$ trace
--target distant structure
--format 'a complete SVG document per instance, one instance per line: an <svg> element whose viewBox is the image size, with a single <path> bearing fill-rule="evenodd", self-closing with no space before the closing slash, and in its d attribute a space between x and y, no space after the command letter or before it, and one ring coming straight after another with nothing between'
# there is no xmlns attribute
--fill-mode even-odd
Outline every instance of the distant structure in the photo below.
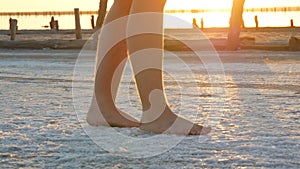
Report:
<svg viewBox="0 0 300 169"><path fill-rule="evenodd" d="M201 21L201 28L203 31L204 27L204 20L202 16Z"/></svg>
<svg viewBox="0 0 300 169"><path fill-rule="evenodd" d="M99 5L98 14L97 12L98 16L96 22L96 28L97 30L101 28L103 24L107 11L107 6L108 0L100 0Z"/></svg>
<svg viewBox="0 0 300 169"><path fill-rule="evenodd" d="M81 25L80 20L80 12L79 8L74 8L75 22L75 31L76 39L82 39Z"/></svg>
<svg viewBox="0 0 300 169"><path fill-rule="evenodd" d="M53 30L57 30L58 32L59 29L58 20L55 20L53 15L51 18L50 24L49 22L50 26L50 29Z"/></svg>
<svg viewBox="0 0 300 169"><path fill-rule="evenodd" d="M292 18L290 21L290 26L293 27L294 27L294 23Z"/></svg>
<svg viewBox="0 0 300 169"><path fill-rule="evenodd" d="M239 48L240 44L240 38L239 40L241 30L242 20L243 13L245 0L233 0L233 4L232 7L230 20L229 22L230 24L228 32L228 37L227 41L226 50L231 51L237 50Z"/></svg>
<svg viewBox="0 0 300 169"><path fill-rule="evenodd" d="M12 18L10 18L9 21L9 30L11 30L12 24L11 26L12 20Z"/></svg>
<svg viewBox="0 0 300 169"><path fill-rule="evenodd" d="M95 24L94 15L92 15L91 18L91 23L92 29L95 29Z"/></svg>
<svg viewBox="0 0 300 169"><path fill-rule="evenodd" d="M194 28L199 28L199 26L198 26L195 18L193 18L193 23L192 24Z"/></svg>
<svg viewBox="0 0 300 169"><path fill-rule="evenodd" d="M258 29L258 18L256 14L254 18L255 21L256 29Z"/></svg>
<svg viewBox="0 0 300 169"><path fill-rule="evenodd" d="M9 30L11 30L14 23L17 25L18 22L18 21L19 20L10 18L9 21ZM18 30L18 26L16 28L16 30Z"/></svg>
<svg viewBox="0 0 300 169"><path fill-rule="evenodd" d="M16 34L16 33L18 29L17 23L18 23L17 19L14 19L10 18L9 21L9 26L11 38L11 40L15 40Z"/></svg>

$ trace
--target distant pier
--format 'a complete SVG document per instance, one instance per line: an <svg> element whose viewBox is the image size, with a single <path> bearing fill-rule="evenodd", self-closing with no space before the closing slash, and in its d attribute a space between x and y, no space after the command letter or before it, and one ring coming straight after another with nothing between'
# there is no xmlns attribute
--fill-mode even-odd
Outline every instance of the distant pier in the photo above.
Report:
<svg viewBox="0 0 300 169"><path fill-rule="evenodd" d="M0 16L24 16L41 15L50 16L54 15L58 16L63 15L74 15L74 11L45 11L43 12L0 12ZM93 15L99 13L96 11L80 11L80 14L83 15Z"/></svg>
<svg viewBox="0 0 300 169"><path fill-rule="evenodd" d="M61 15L74 15L74 11L46 11L42 12L0 12L0 16L21 16L40 15L46 15L44 16L56 15L60 16ZM244 12L279 12L300 11L300 6L298 7L278 7L258 8L248 8L244 9ZM196 13L215 12L229 12L232 10L230 9L193 9L187 10L184 9L180 10L165 10L166 13ZM93 15L98 14L98 11L80 11L80 14L83 15Z"/></svg>
<svg viewBox="0 0 300 169"><path fill-rule="evenodd" d="M283 12L300 11L300 6L298 7L275 7L257 8L246 8L245 7L244 12ZM198 13L215 12L231 12L231 9L227 8L229 9L201 9L181 10L167 10L164 12L169 13Z"/></svg>

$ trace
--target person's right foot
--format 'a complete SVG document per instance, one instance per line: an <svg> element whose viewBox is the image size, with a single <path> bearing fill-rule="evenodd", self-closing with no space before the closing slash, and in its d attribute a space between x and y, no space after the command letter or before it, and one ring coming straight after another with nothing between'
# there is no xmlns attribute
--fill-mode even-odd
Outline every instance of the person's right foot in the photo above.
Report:
<svg viewBox="0 0 300 169"><path fill-rule="evenodd" d="M209 127L205 127L194 123L181 117L180 117L174 113L167 107L166 107L165 111L161 113L159 117L154 120L149 122L149 118L143 117L140 129L148 132L159 133L173 134L184 135L204 135L208 134L211 130L211 128ZM144 121L145 123L142 122Z"/></svg>

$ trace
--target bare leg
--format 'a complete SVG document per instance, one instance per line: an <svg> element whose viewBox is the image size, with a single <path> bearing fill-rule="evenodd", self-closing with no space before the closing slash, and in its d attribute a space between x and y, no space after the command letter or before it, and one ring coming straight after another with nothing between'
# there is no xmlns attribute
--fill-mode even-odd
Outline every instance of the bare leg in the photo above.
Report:
<svg viewBox="0 0 300 169"><path fill-rule="evenodd" d="M163 53L163 16L155 15L153 19L145 17L147 16L139 17L130 17L128 25L128 31L141 30L150 28L159 34L142 34L130 37L127 41L130 55L130 59L135 76L136 83L142 104L143 110L143 114L140 128L143 130L156 133L165 133L189 135L194 135L207 134L210 130L209 128L205 128L192 122L180 117L174 113L172 111L168 105L164 90L162 73ZM131 10L131 14L141 14L144 12L157 12L162 13L164 8L165 0L157 0L153 1L145 0L133 0L133 4Z"/></svg>
<svg viewBox="0 0 300 169"><path fill-rule="evenodd" d="M138 127L139 123L136 119L125 113L118 110L115 105L114 102L119 84L120 80L124 67L127 56L127 49L126 40L122 41L110 49L107 49L106 42L117 33L112 30L103 30L103 31L100 37L100 45L97 50L97 55L102 55L104 51L109 50L108 53L105 55L101 63L97 63L97 66L95 82L95 93L93 97L90 109L87 115L87 122L91 125L99 126L100 125L122 127ZM115 0L106 19L104 24L105 24L129 14L130 8L133 0ZM115 28L119 31L126 31L126 27L127 23L124 23L121 27Z"/></svg>

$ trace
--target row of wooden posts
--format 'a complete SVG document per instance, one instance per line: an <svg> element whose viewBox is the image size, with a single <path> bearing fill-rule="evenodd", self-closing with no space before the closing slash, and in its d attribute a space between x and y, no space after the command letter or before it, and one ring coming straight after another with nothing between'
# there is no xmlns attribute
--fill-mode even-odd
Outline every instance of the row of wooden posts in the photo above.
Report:
<svg viewBox="0 0 300 169"><path fill-rule="evenodd" d="M76 39L82 39L81 29L80 18L80 13L79 8L75 8L74 10L75 18L75 31ZM15 19L10 18L9 22L10 24L10 30L11 40L15 40L17 29L18 31L17 20ZM53 19L55 18L52 15L50 23L50 29L53 30L59 30L59 28L58 21ZM194 27L204 29L204 20L202 17L200 23L201 26L199 27L195 18L194 17L192 22ZM95 24L94 17L92 14L91 21L91 25L93 29L95 28ZM254 18L255 23L257 28L259 27L258 24L258 19L257 14ZM294 23L292 18L290 21L290 26L293 27L294 27ZM241 26L244 28L245 26L243 21Z"/></svg>
<svg viewBox="0 0 300 169"><path fill-rule="evenodd" d="M194 27L204 29L204 20L202 17L200 21L200 26L198 26L196 19L197 18L193 18L193 21L192 22ZM256 29L259 28L259 24L258 17L259 16L255 15L254 20ZM290 22L290 27L295 27L294 24L293 19L291 19ZM244 22L242 19L242 23L241 27L244 28L245 28Z"/></svg>
<svg viewBox="0 0 300 169"><path fill-rule="evenodd" d="M75 18L75 31L76 39L82 39L81 27L80 20L80 13L79 8L75 8L74 10ZM11 38L9 39L14 40L15 40L16 35L18 28L17 23L18 23L17 19L14 19L10 18L9 21L9 26ZM59 30L58 20L54 20L54 18L52 15L50 23L50 29L53 30ZM92 24L92 27L94 30L95 26L94 21L94 17L92 16L91 20Z"/></svg>

